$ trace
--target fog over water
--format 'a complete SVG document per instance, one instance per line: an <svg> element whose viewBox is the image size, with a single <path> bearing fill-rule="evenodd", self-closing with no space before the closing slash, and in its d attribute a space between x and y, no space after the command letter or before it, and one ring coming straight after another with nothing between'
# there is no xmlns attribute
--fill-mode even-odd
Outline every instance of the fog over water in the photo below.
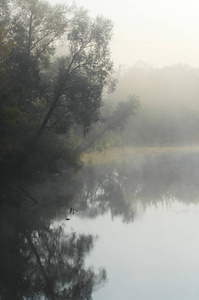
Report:
<svg viewBox="0 0 199 300"><path fill-rule="evenodd" d="M0 197L1 201L0 212L0 300L34 300L93 300L198 300L199 292L199 150L199 18L199 2L193 0L187 1L144 0L106 1L76 0L77 7L81 5L89 11L91 16L102 15L112 20L114 25L111 46L112 58L115 65L114 77L118 80L116 88L112 94L104 93L100 119L87 128L91 130L84 136L80 134L79 122L71 127L66 127L72 138L63 142L64 134L60 131L60 139L54 139L49 135L50 144L44 144L41 159L39 155L36 167L32 155L28 156L29 169L23 168L24 176L30 172L32 177L3 181ZM47 169L40 164L45 160L50 165L52 157L57 157L57 166ZM85 105L89 93L74 107L74 112ZM78 98L85 84L82 80L81 89L73 88ZM55 154L48 145L57 146ZM62 162L62 150L68 160ZM128 116L128 108L132 108L132 117ZM67 4L71 4L72 0L61 0ZM62 148L63 144L68 147L69 152ZM49 0L53 4L59 1ZM63 47L60 52L67 49L60 43ZM88 79L92 81L91 72ZM71 104L75 98L71 97ZM67 110L66 122L69 114Z"/></svg>
<svg viewBox="0 0 199 300"><path fill-rule="evenodd" d="M79 213L71 218L71 227L81 233L98 235L95 248L88 258L87 265L98 267L105 266L108 277L108 281L94 290L93 299L133 299L170 299L198 299L198 270L199 262L198 258L199 240L196 233L199 225L198 218L199 209L198 202L198 191L197 176L199 164L198 154L173 154L129 159L120 166L116 164L112 167L101 167L94 170L88 169L86 178L90 178L85 185L80 197Z"/></svg>
<svg viewBox="0 0 199 300"><path fill-rule="evenodd" d="M136 154L125 156L119 161L112 161L96 166L91 163L75 173L70 171L52 176L41 182L27 186L25 192L22 188L6 192L13 199L23 198L21 205L10 210L5 207L1 210L0 257L1 270L0 275L0 299L7 299L69 299L73 300L86 299L98 300L103 299L126 299L153 300L166 299L198 300L199 239L198 235L199 221L199 188L198 184L199 172L199 150L191 151ZM33 203L32 199L37 199L37 204Z"/></svg>
<svg viewBox="0 0 199 300"><path fill-rule="evenodd" d="M13 295L17 295L17 299L23 296L27 299L66 299L122 299L148 299L153 300L166 299L198 299L198 271L199 261L198 257L199 243L198 233L199 195L198 181L199 171L199 152L191 153L183 153L152 155L139 155L126 158L120 163L114 162L94 167L89 165L75 175L64 174L50 178L44 182L29 188L32 196L39 201L39 205L33 206L29 198L24 199L24 204L21 208L1 218L2 228L0 237L1 241L1 264L3 272L1 272L1 296L8 296L1 299L12 299Z"/></svg>

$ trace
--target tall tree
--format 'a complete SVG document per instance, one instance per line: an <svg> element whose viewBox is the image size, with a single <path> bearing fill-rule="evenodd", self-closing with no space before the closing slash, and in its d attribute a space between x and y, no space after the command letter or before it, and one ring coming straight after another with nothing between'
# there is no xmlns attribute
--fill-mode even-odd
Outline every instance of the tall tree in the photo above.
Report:
<svg viewBox="0 0 199 300"><path fill-rule="evenodd" d="M23 97L20 97L20 101L32 97L31 101L35 96L35 91L38 90L41 84L41 74L45 68L49 67L50 60L55 51L55 44L66 32L69 28L69 24L72 18L70 14L70 8L63 5L58 5L52 6L45 1L33 0L12 0L10 8L11 12L11 16L8 22L5 26L14 40L15 46L9 58L8 64L13 72L13 78L23 86Z"/></svg>
<svg viewBox="0 0 199 300"><path fill-rule="evenodd" d="M96 121L99 113L98 110L102 103L102 92L105 86L113 86L111 78L113 67L110 56L109 44L112 32L112 25L110 21L98 16L95 20L90 18L87 11L83 9L61 5L52 6L46 2L38 0L11 0L11 6L7 0L7 5L11 11L10 18L6 18L3 22L14 42L15 46L8 59L7 64L12 72L13 79L17 84L21 92L17 99L17 105L24 111L29 114L29 120L32 113L36 118L35 111L35 106L39 106L43 113L42 115L40 110L40 120L37 125L38 129L35 138L36 141L46 127L55 129L62 132L66 132L70 127L74 123L81 125L86 133L93 121ZM53 58L57 45L61 40L66 46L66 50L62 58L56 59L53 63Z"/></svg>
<svg viewBox="0 0 199 300"><path fill-rule="evenodd" d="M65 124L64 129L67 130L70 122L82 125L84 131L87 131L92 122L97 120L99 107L102 105L102 93L105 86L112 86L111 74L113 69L113 65L110 58L109 45L111 35L112 25L110 21L101 17L91 20L88 15L87 11L79 10L76 14L71 26L71 30L68 35L68 55L59 59L50 99L48 111L37 133L37 138L41 135L51 117L52 119L51 126L60 124L60 115Z"/></svg>
<svg viewBox="0 0 199 300"><path fill-rule="evenodd" d="M109 44L112 33L112 25L110 21L102 17L91 19L86 10L73 6L57 5L53 6L42 0L4 0L3 4L6 9L6 13L2 14L0 22L3 32L7 32L14 46L5 60L6 68L9 74L12 92L8 93L6 101L3 105L11 107L16 113L15 131L11 130L8 135L13 137L9 148L23 153L25 149L34 149L42 134L49 142L51 134L55 136L67 134L76 124L81 128L83 133L87 133L92 123L99 119L99 109L102 104L102 94L105 87L113 88L114 84L112 78L113 66L110 56ZM61 41L66 46L62 57L56 55L56 50Z"/></svg>

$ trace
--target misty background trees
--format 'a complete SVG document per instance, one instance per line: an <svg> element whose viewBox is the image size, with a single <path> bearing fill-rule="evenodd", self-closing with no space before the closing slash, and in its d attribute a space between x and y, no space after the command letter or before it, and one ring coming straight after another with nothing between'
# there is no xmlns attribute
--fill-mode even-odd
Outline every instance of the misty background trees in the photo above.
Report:
<svg viewBox="0 0 199 300"><path fill-rule="evenodd" d="M128 94L133 93L139 96L141 103L141 108L136 116L129 121L124 135L122 141L123 145L144 146L197 146L199 139L199 104L198 100L199 90L198 82L199 78L199 70L190 67L186 65L176 65L157 69L140 62L138 62L131 67L124 69L120 68L118 74L118 84L115 92L109 97L118 102L122 96L125 98Z"/></svg>

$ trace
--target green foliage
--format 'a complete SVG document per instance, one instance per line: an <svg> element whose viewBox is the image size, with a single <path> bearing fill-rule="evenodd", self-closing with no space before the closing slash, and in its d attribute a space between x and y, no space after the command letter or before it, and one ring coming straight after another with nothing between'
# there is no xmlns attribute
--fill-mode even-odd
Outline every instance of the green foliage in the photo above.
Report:
<svg viewBox="0 0 199 300"><path fill-rule="evenodd" d="M112 23L101 16L91 20L86 10L59 4L53 6L43 0L4 0L0 5L4 10L0 15L0 80L0 96L1 120L0 139L1 143L0 150L0 161L4 168L15 166L15 169L28 169L34 172L57 172L63 163L72 164L79 160L79 151L76 142L76 137L70 134L77 126L83 135L87 133L92 125L100 119L100 108L102 104L102 94L105 87L113 89L114 83L112 76L113 66L110 56L109 44L112 33ZM67 49L63 57L55 56L57 46L60 42L64 43Z"/></svg>
<svg viewBox="0 0 199 300"><path fill-rule="evenodd" d="M4 160L6 156L7 156L17 150L17 148L15 142L15 138L14 136L17 130L17 121L19 120L20 116L20 111L15 107L3 107L0 111L0 161Z"/></svg>
<svg viewBox="0 0 199 300"><path fill-rule="evenodd" d="M72 168L77 167L80 162L80 156L81 154L79 146L80 141L75 138L72 132L70 132L66 135L57 134L50 132L44 134L38 142L35 151L30 151L21 169L22 177L24 173L28 177L35 179L39 179L44 177L50 174L59 173L68 168Z"/></svg>

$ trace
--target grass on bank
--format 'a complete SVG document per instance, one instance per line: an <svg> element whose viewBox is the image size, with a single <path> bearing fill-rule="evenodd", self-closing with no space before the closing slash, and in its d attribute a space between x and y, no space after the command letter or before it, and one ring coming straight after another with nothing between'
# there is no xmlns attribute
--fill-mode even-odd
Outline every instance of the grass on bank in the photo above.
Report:
<svg viewBox="0 0 199 300"><path fill-rule="evenodd" d="M127 161L134 156L134 157L139 156L155 155L168 154L178 154L184 153L199 152L199 146L188 146L184 147L125 147L106 149L102 151L95 151L91 152L83 153L82 157L82 161L87 165L90 164L94 165L98 165L108 163L115 160L120 161Z"/></svg>

